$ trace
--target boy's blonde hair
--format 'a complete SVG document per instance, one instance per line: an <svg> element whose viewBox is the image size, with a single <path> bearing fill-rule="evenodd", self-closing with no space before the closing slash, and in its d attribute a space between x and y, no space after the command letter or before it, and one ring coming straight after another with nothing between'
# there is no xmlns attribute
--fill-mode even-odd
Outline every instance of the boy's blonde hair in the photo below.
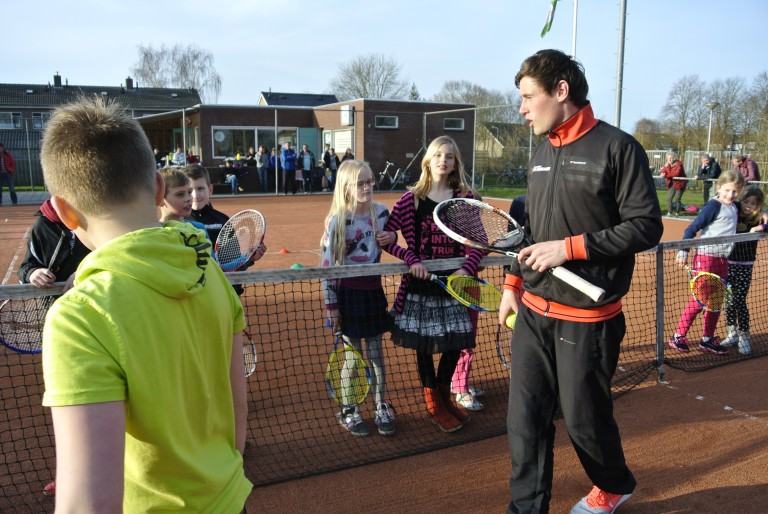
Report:
<svg viewBox="0 0 768 514"><path fill-rule="evenodd" d="M195 180L200 178L204 178L208 186L212 185L211 184L210 176L207 169L203 166L199 164L190 164L192 165L187 165L181 168L184 173L192 180Z"/></svg>
<svg viewBox="0 0 768 514"><path fill-rule="evenodd" d="M450 136L440 136L432 141L427 149L421 163L421 167L422 171L418 181L414 185L409 188L416 196L422 199L426 198L432 186L432 178L429 168L430 162L442 145L449 145L455 157L455 163L454 170L448 175L448 183L454 190L458 190L462 196L471 189L464 179L465 175L465 170L459 149L455 141Z"/></svg>
<svg viewBox="0 0 768 514"><path fill-rule="evenodd" d="M187 185L190 185L191 179L188 175L183 172L183 167L170 167L159 170L165 181L165 186L164 197L167 196L170 189Z"/></svg>
<svg viewBox="0 0 768 514"><path fill-rule="evenodd" d="M340 164L337 173L336 184L334 190L331 207L325 219L324 227L328 227L331 220L335 217L336 223L333 231L330 235L330 240L326 242L324 233L321 245L330 245L332 252L334 265L343 265L346 252L346 244L345 237L347 217L354 214L357 208L357 184L360 175L363 170L371 171L371 178L373 173L367 162L359 160L347 160ZM369 214L372 221L372 229L378 232L374 203L372 200L369 205Z"/></svg>
<svg viewBox="0 0 768 514"><path fill-rule="evenodd" d="M61 197L86 214L99 215L106 213L115 206L131 203L143 194L154 195L156 165L152 148L143 130L136 120L130 118L119 104L95 96L91 98L83 97L74 102L55 109L44 133L41 149L41 162L46 185L51 194Z"/></svg>

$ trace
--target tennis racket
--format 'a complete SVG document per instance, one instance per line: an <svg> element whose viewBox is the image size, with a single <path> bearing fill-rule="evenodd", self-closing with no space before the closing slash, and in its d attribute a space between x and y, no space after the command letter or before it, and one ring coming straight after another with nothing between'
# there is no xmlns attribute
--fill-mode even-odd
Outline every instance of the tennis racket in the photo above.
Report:
<svg viewBox="0 0 768 514"><path fill-rule="evenodd" d="M429 279L438 284L454 298L463 305L476 311L485 312L498 311L502 297L501 293L496 287L484 280L472 276L462 275L440 276L432 274Z"/></svg>
<svg viewBox="0 0 768 514"><path fill-rule="evenodd" d="M28 354L40 353L42 349L42 332L47 309L42 298L13 298L4 300L0 306L0 343L12 350L19 353Z"/></svg>
<svg viewBox="0 0 768 514"><path fill-rule="evenodd" d="M251 263L251 257L262 243L265 235L266 225L263 215L256 210L248 209L239 212L232 216L223 226L217 237L214 248L214 257L224 272L237 271L246 267Z"/></svg>
<svg viewBox="0 0 768 514"><path fill-rule="evenodd" d="M361 404L367 396L370 389L370 371L365 361L360 353L345 341L341 332L337 332L333 350L330 356L325 377L326 385L331 398L343 407L351 407Z"/></svg>
<svg viewBox="0 0 768 514"><path fill-rule="evenodd" d="M476 249L503 254L515 258L519 256L514 249L531 244L522 227L510 216L502 210L480 201L466 198L454 198L439 203L435 209L433 218L440 230L456 241ZM583 293L597 303L605 296L605 291L563 267L557 266L547 270L555 277Z"/></svg>
<svg viewBox="0 0 768 514"><path fill-rule="evenodd" d="M243 354L246 377L250 377L254 372L256 368L257 358L256 348L253 340L247 328L245 328L243 332Z"/></svg>
<svg viewBox="0 0 768 514"><path fill-rule="evenodd" d="M719 312L726 308L730 303L732 294L730 285L723 279L719 276L713 273L695 270L685 265L688 276L691 293L695 301L706 311L715 312Z"/></svg>

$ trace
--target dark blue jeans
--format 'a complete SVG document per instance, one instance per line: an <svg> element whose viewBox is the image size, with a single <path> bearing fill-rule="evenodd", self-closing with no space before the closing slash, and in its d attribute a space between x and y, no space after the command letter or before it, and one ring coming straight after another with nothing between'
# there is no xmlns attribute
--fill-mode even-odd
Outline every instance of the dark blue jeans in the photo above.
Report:
<svg viewBox="0 0 768 514"><path fill-rule="evenodd" d="M4 172L0 174L0 203L2 203L2 186L7 184L12 203L15 205L17 204L17 196L15 191L14 182L14 175L8 172Z"/></svg>
<svg viewBox="0 0 768 514"><path fill-rule="evenodd" d="M264 167L260 167L262 168L257 168L260 184L263 192L267 192L268 186L268 168Z"/></svg>

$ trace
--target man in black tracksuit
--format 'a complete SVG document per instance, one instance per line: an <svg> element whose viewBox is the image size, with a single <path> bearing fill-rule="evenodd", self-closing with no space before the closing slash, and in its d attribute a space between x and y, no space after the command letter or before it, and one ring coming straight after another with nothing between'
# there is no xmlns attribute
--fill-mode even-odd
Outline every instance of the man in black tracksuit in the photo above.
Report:
<svg viewBox="0 0 768 514"><path fill-rule="evenodd" d="M506 276L500 319L502 323L513 309L518 314L511 345L511 366L507 426L512 465L510 513L548 513L551 494L555 427L553 421L559 398L565 424L579 459L594 486L591 493L574 506L572 514L610 513L629 497L637 484L625 461L618 427L612 415L611 380L616 368L626 325L620 302L630 287L636 253L657 245L662 235L661 213L645 151L633 137L595 118L587 98L588 86L581 63L559 51L543 50L525 60L515 79L522 99L520 110L537 135L546 135L532 156L528 172L528 188L525 211L528 224L526 231L534 244L522 250ZM561 265L607 292L598 303L544 270Z"/></svg>

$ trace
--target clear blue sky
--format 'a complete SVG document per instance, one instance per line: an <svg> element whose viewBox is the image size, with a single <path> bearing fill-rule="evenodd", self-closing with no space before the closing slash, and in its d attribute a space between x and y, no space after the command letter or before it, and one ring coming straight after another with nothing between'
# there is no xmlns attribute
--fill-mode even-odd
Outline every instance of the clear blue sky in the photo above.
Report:
<svg viewBox="0 0 768 514"><path fill-rule="evenodd" d="M571 53L573 0L560 0L551 33L540 38L550 0L493 0L468 2L464 0L385 0L380 2L293 0L147 1L75 0L71 3L14 1L3 6L3 55L0 65L0 82L44 84L58 71L72 85L121 85L137 60L137 45L195 44L211 52L224 84L219 104L255 104L260 91L303 92L328 92L330 80L340 64L362 54L382 53L402 64L402 76L415 83L423 98L436 94L446 80L467 80L492 89L516 92L513 78L523 59L541 48L558 48ZM641 117L658 118L673 83L683 75L698 73L704 80L741 77L749 84L753 75L768 68L764 53L766 45L760 25L768 18L767 0L628 0L621 127L630 132ZM614 123L619 17L619 0L578 0L577 56L586 68L594 110L601 119Z"/></svg>

